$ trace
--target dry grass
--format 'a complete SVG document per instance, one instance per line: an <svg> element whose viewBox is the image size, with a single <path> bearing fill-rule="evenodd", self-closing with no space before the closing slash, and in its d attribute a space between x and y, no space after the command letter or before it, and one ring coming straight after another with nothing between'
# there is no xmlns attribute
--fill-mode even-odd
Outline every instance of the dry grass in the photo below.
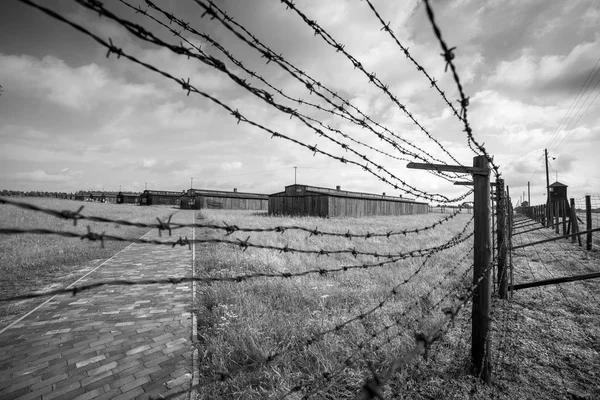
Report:
<svg viewBox="0 0 600 400"><path fill-rule="evenodd" d="M105 242L105 248L101 247L99 242L83 241L79 239L54 236L26 234L27 235L0 235L0 290L3 298L31 292L66 286L126 246L127 242ZM0 205L0 226L7 228L39 228L86 233L88 224L96 232L105 232L112 235L137 238L146 233L147 229L79 221L78 226L73 226L72 221L62 220L37 212L25 210L9 205ZM140 207L129 205L106 204L44 198L28 198L23 201L58 210L68 209L74 211L84 204L83 214L145 222L155 222L157 217L166 217L177 210L155 207ZM0 328L5 325L44 300L38 299L0 304Z"/></svg>
<svg viewBox="0 0 600 400"><path fill-rule="evenodd" d="M501 307L496 318L502 340L497 343L498 362L497 369L499 398L524 399L596 399L600 398L600 316L600 281L596 279L531 288L515 292L512 304ZM516 283L598 272L600 264L600 252L586 250L565 239L517 250L513 256ZM527 243L556 236L550 229L543 229L515 237L515 244Z"/></svg>
<svg viewBox="0 0 600 400"><path fill-rule="evenodd" d="M439 309L433 310L431 306L448 294L461 292L471 279L465 272L472 263L468 253L473 241L469 240L464 244L434 255L415 276L424 258L413 258L382 267L349 271L321 276L317 274L296 278L260 278L238 283L219 283L198 286L198 329L201 360L201 380L213 377L216 371L237 371L240 367L259 362L272 353L282 353L268 365L235 374L230 380L201 389L201 398L230 398L261 399L283 394L295 386L313 382L317 384L303 388L318 398L354 398L369 375L368 362L379 372L404 351L414 345L413 333L429 326L441 316ZM260 272L296 272L318 268L331 268L377 261L372 257L354 257L350 255L320 256L278 252L249 248L243 252L239 247L218 245L197 247L198 271L201 276L227 276ZM311 236L305 232L291 231L250 235L253 243L309 249L343 249L355 247L359 250L382 253L395 253L419 249L443 244L463 229L472 215L459 215L453 220L426 232L389 238L352 239L324 236ZM395 231L427 226L443 217L439 214L361 219L275 218L247 212L202 211L202 215L208 222L233 224L243 227L273 227L279 225L298 225L313 229L317 226L321 230L358 233ZM399 374L387 391L408 390L417 398L439 371L434 357L428 361L416 360ZM377 306L399 284L399 291L382 308L366 317L318 340L313 345L305 346L307 339ZM433 372L426 382L412 378L413 387L407 386L407 378L413 376L416 369ZM450 370L464 370L467 366L452 355L444 360ZM452 352L461 338L448 335L440 345L441 349L452 343ZM341 368L343 372L326 381L321 379L324 373L332 373ZM370 335L388 325L396 326L375 338ZM207 231L195 236L223 236L222 232ZM234 238L246 239L249 234L235 233ZM344 361L351 355L356 356L345 366ZM466 261L456 265L465 255Z"/></svg>
<svg viewBox="0 0 600 400"><path fill-rule="evenodd" d="M199 286L197 302L201 382L214 377L216 371L232 372L231 378L200 388L200 398L248 399L279 398L298 384L303 388L287 398L341 399L355 398L365 379L371 376L370 368L380 372L414 343L411 335L431 324L441 314L431 306L445 294L458 291L471 281L470 273L462 274L470 265L471 257L467 252L472 242L468 241L465 245L437 254L409 284L402 285L397 296L377 312L336 332L326 335L313 345L305 346L307 339L377 305L395 285L401 283L418 269L421 260L414 259L371 270L356 270L337 274L286 279L259 279L238 283L219 283ZM415 399L600 399L599 372L600 368L600 288L594 280L515 291L513 302L503 301L493 296L491 343L492 347L493 383L484 385L470 374L470 305L460 314L455 326L432 348L428 359L416 358L398 371L384 392L384 398ZM209 276L259 272L295 272L318 266L327 268L360 262L349 257L318 258L294 254L219 246L197 247L200 274ZM515 283L597 271L600 259L598 252L588 252L565 241L515 251ZM251 241L274 245L329 249L355 247L367 251L403 251L442 243L462 228L470 216L463 216L428 233L390 240L349 240L338 238L310 237L302 233L251 235ZM428 225L441 215L389 218L324 220L308 218L279 219L245 213L203 212L203 217L210 221L247 226L297 225L341 232L381 232ZM543 230L516 237L515 241L529 242L554 234ZM374 339L370 336L383 326L397 323L397 327ZM282 354L273 361L260 367L252 365L273 353ZM468 262L455 269L456 263L466 254ZM334 376L324 381L323 374L332 372ZM220 235L224 233L207 231L203 235ZM350 355L355 355L351 363L343 363Z"/></svg>

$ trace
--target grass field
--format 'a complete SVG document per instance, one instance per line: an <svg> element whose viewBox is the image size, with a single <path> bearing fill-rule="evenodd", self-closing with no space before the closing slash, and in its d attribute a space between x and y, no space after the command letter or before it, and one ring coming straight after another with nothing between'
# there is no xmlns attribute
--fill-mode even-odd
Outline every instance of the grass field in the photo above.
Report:
<svg viewBox="0 0 600 400"><path fill-rule="evenodd" d="M471 282L472 239L463 244L436 254L420 268L423 258L413 258L386 266L323 275L315 274L293 278L260 278L233 283L198 285L197 308L201 382L219 377L224 380L200 387L200 398L247 399L282 398L355 399L372 371L382 372L408 349L414 346L414 334L428 328L441 317L441 308L451 303L443 297L451 293L462 293ZM600 399L598 383L600 290L598 279L517 291L512 301L503 301L493 295L490 338L492 353L492 385L482 384L470 374L471 305L467 304L451 329L431 349L427 358L417 357L401 367L383 392L383 398L420 399ZM240 274L298 272L319 268L333 268L375 261L368 257L336 256L320 257L222 245L196 247L199 276L235 276ZM414 235L374 239L351 239L310 235L305 232L235 234L228 236L255 243L309 249L334 249L355 248L362 251L395 252L417 249L443 243L462 229L472 216L464 214L434 229ZM429 225L440 218L440 214L363 219L274 218L243 212L203 211L200 215L205 221L247 227L267 227L295 225L326 231L361 233L395 231ZM600 256L596 251L589 252L564 240L517 251L514 255L515 283L598 271ZM549 230L541 230L515 237L516 243L531 242L554 235ZM372 309L376 311L337 330L336 326ZM223 237L223 231L206 231L195 234L202 237ZM390 295L394 287L398 291L380 309L376 306ZM263 362L274 354L278 355L270 363ZM305 345L310 338L317 338L312 345Z"/></svg>
<svg viewBox="0 0 600 400"><path fill-rule="evenodd" d="M441 308L451 304L449 299L434 309L433 305L451 293L462 293L472 280L469 270L472 263L472 238L463 244L435 254L420 268L426 258L414 257L385 266L323 275L315 274L290 278L259 278L237 283L218 283L198 286L198 315L201 379L210 379L216 371L233 371L264 359L274 353L282 353L274 361L262 367L236 374L231 379L205 388L200 397L259 399L284 394L294 386L316 381L316 385L304 389L314 392L314 398L354 398L368 376L369 364L379 372L404 351L413 346L415 332L428 328L442 316ZM344 255L317 256L251 248L245 250L229 245L197 246L198 272L199 276L231 276L256 273L292 273L321 268L329 269L378 261L375 257ZM244 240L250 235L250 242L291 248L332 250L354 248L360 251L384 254L410 251L441 245L460 232L471 219L472 215L461 214L450 221L418 234L365 239L311 235L305 232L289 230L284 233L233 233L229 238ZM298 226L341 233L382 233L428 226L442 218L440 214L355 219L279 218L244 212L203 211L200 216L208 222L250 227ZM304 346L307 340L373 308L377 310L337 331L318 338L314 345ZM465 357L444 356L447 369L457 371L466 369ZM400 374L410 375L416 366L435 365L435 357L428 361L416 360ZM197 237L223 237L223 231L196 232ZM455 345L465 339L450 334L442 342ZM387 390L396 391L405 379L401 378ZM372 335L387 326L393 327L374 337ZM335 374L328 380L320 379L324 373ZM471 224L465 233L470 234L474 228ZM395 286L398 294L390 295ZM382 307L376 308L387 297Z"/></svg>
<svg viewBox="0 0 600 400"><path fill-rule="evenodd" d="M23 235L0 235L0 292L2 298L38 291L66 286L129 244L128 243L106 241L104 249L99 242L45 235L27 234ZM86 233L88 224L94 232L136 238L146 233L147 229L81 221L75 227L72 221L58 219L48 215L18 208L11 205L0 205L0 226L4 228L39 228ZM72 201L46 198L23 198L22 201L57 210L67 209L73 211L84 205L83 214L99 216L143 222L156 222L156 217L166 217L177 210L159 207L142 207L136 206ZM42 301L38 299L0 304L0 328L5 326L13 320Z"/></svg>

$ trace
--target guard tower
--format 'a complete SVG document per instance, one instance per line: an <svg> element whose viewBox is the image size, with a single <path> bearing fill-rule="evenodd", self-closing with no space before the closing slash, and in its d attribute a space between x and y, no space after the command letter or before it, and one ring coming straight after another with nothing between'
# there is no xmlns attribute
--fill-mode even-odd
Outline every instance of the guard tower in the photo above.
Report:
<svg viewBox="0 0 600 400"><path fill-rule="evenodd" d="M569 210L569 206L567 194L567 188L568 186L560 182L556 181L549 186L550 198L550 202L553 203L561 201L565 201L567 205L567 211ZM563 217L562 215L559 216Z"/></svg>

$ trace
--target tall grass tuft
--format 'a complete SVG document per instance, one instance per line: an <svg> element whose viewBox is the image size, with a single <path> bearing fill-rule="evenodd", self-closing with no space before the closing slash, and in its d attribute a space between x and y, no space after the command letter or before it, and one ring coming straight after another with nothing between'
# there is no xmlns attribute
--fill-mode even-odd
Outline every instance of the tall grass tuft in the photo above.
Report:
<svg viewBox="0 0 600 400"><path fill-rule="evenodd" d="M201 389L201 395L207 398L231 398L260 399L278 395L307 382L318 382L317 388L304 387L301 391L310 394L312 389L316 398L354 398L373 367L379 371L414 344L414 332L431 327L441 314L433 306L451 292L461 293L472 278L468 272L472 258L467 257L473 241L469 241L431 256L421 268L425 258L415 257L381 267L288 278L257 278L244 281L198 285L198 329L202 380L214 377L215 371L226 371L232 375L231 379ZM346 254L322 256L273 251L218 244L197 247L197 275L202 276L231 276L264 272L284 273L378 262L375 257ZM361 251L383 254L405 252L444 244L463 229L471 215L460 215L434 229L416 234L364 239L327 236L311 236L306 232L287 230L283 233L268 232L251 234L250 242L281 247L332 250L355 248ZM211 223L225 223L242 227L269 227L294 225L342 233L382 233L428 226L441 218L439 214L392 217L325 219L304 217L279 218L257 213L214 210L203 210L200 217ZM376 307L397 287L397 292L377 310L337 331L337 326ZM206 229L195 236L223 238L224 232ZM246 240L248 233L234 232L229 238ZM272 354L279 355L271 362L263 362ZM316 338L315 343L307 346L309 338ZM372 337L386 326L392 327ZM328 379L323 379L324 374L334 374ZM324 336L320 332L335 330Z"/></svg>

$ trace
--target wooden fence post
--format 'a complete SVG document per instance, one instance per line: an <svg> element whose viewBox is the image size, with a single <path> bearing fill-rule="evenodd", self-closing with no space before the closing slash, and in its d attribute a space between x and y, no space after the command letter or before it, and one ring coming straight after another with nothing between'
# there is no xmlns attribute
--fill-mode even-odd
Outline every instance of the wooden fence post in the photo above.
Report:
<svg viewBox="0 0 600 400"><path fill-rule="evenodd" d="M546 205L541 205L541 221L543 226L546 226L546 209Z"/></svg>
<svg viewBox="0 0 600 400"><path fill-rule="evenodd" d="M506 231L506 199L504 193L504 179L497 179L496 192L497 190L497 227L496 231L497 235L498 257L498 290L500 298L507 299L507 280L508 282L506 263L507 244L506 242L507 238Z"/></svg>
<svg viewBox="0 0 600 400"><path fill-rule="evenodd" d="M494 234L494 228L498 229L495 220L494 200L494 196L497 196L498 192L496 187L496 192L495 194L493 186L490 193L491 203L491 233L492 245L491 249L492 251L491 260L495 259L495 251L498 244L496 241L496 238ZM495 294L496 287L496 268L494 264L492 267L492 271L491 275L492 279L492 289Z"/></svg>
<svg viewBox="0 0 600 400"><path fill-rule="evenodd" d="M575 233L579 232L579 221L577 218L577 210L575 207L575 199L571 199L571 207L573 210L573 233ZM577 235L577 241L579 244L580 247L581 245L581 235ZM575 238L575 236L572 237ZM574 240L573 243L575 243Z"/></svg>
<svg viewBox="0 0 600 400"><path fill-rule="evenodd" d="M473 283L478 285L473 294L472 319L472 352L471 357L475 374L488 384L491 380L491 362L489 330L490 320L489 316L491 301L489 267L491 259L490 214L490 178L488 161L485 156L475 156L473 160L473 167L485 169L489 172L485 175L473 173L474 193L474 264Z"/></svg>
<svg viewBox="0 0 600 400"><path fill-rule="evenodd" d="M554 205L553 210L555 217L554 216L555 224L554 228L556 233L556 234L560 234L559 213L560 208L559 206L559 202L556 202L552 204Z"/></svg>
<svg viewBox="0 0 600 400"><path fill-rule="evenodd" d="M592 228L591 198L590 194L585 196L586 212L586 230L591 230ZM586 249L591 251L592 247L592 234L590 231L586 236Z"/></svg>
<svg viewBox="0 0 600 400"><path fill-rule="evenodd" d="M510 294L511 300L513 295L513 289L514 281L512 257L512 248L513 222L513 213L512 202L509 195L507 186L507 192L506 197L508 205L508 217L507 221L508 227L508 251L510 274L510 287L511 289Z"/></svg>
<svg viewBox="0 0 600 400"><path fill-rule="evenodd" d="M572 233L576 233L577 219L575 207L575 203L574 198L570 198L570 223L571 231ZM576 238L577 237L573 236L571 238L571 242L575 244Z"/></svg>
<svg viewBox="0 0 600 400"><path fill-rule="evenodd" d="M567 229L566 224L567 218L566 220L567 214L567 202L566 200L562 200L560 204L561 204L562 225L562 230L563 236L567 234Z"/></svg>

